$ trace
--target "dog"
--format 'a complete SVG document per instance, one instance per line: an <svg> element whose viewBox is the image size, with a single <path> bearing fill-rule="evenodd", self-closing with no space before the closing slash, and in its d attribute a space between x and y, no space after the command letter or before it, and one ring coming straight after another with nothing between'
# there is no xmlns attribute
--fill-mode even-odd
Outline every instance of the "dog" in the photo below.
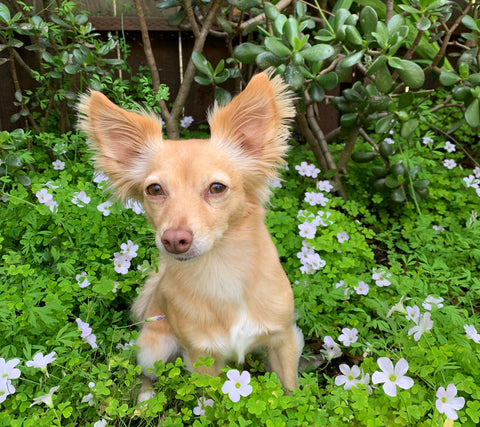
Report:
<svg viewBox="0 0 480 427"><path fill-rule="evenodd" d="M293 95L280 77L264 71L254 76L244 90L225 106L214 105L209 114L210 139L163 140L161 123L157 117L144 111L140 112L127 111L110 102L103 94L93 91L82 96L79 103L80 128L90 139L96 167L109 177L113 191L122 201L133 199L142 202L147 217L155 230L155 242L160 254L158 268L150 275L132 308L133 316L139 321L156 316L166 316L161 320L144 323L137 340L138 350L137 359L144 375L138 400L143 401L153 396L154 362L166 362L182 354L187 367L191 370L200 357L211 356L214 360L213 366L198 366L195 371L217 376L228 362L243 362L246 354L259 347L266 348L270 366L286 389L293 390L298 384L298 363L303 347L303 335L295 323L293 292L265 224L265 207L269 197L269 180L277 177L278 168L283 165L289 135L288 126L295 114Z"/></svg>

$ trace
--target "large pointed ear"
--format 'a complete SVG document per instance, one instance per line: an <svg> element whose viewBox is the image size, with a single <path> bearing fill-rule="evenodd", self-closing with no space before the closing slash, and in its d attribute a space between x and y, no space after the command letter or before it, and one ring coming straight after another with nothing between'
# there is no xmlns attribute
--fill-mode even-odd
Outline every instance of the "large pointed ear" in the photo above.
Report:
<svg viewBox="0 0 480 427"><path fill-rule="evenodd" d="M143 192L140 178L145 174L148 162L158 144L162 142L161 125L158 119L152 115L127 111L115 105L99 92L93 91L91 93L81 96L78 106L79 114L79 128L88 136L91 146L95 153L94 158L97 168L102 171L110 178L111 184L117 196L124 200L128 198L140 199Z"/></svg>
<svg viewBox="0 0 480 427"><path fill-rule="evenodd" d="M233 99L230 103L223 107L215 106L210 115L209 121L211 129L211 142L235 153L237 163L240 167L244 166L251 176L255 176L253 186L264 186L268 178L274 178L278 167L284 164L283 158L287 149L287 141L289 136L288 125L295 114L294 97L279 75L270 79L269 74L264 72L253 77L243 92Z"/></svg>

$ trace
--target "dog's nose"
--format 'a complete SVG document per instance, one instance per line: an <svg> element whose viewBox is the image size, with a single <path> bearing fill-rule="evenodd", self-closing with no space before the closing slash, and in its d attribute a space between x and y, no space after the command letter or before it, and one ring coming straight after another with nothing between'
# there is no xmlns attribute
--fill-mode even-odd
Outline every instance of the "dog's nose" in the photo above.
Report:
<svg viewBox="0 0 480 427"><path fill-rule="evenodd" d="M176 229L168 229L162 234L161 241L165 248L169 253L175 254L179 254L187 252L191 246L193 238L193 234L190 229L182 228Z"/></svg>

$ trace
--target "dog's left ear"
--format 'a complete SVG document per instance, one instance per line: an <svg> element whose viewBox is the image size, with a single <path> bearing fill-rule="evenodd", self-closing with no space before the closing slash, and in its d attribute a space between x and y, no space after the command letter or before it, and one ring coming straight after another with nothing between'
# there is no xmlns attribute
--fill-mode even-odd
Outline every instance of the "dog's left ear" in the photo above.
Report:
<svg viewBox="0 0 480 427"><path fill-rule="evenodd" d="M260 178L266 183L266 178L272 178L276 176L276 169L284 163L283 157L288 147L287 142L289 136L288 125L295 114L295 109L293 103L293 96L279 75L271 79L268 74L264 72L253 77L243 92L233 99L230 103L223 107L215 106L210 115L209 121L211 129L211 142L231 152L236 158L236 162L241 168L242 164L252 174L257 176L257 182L253 184L258 187Z"/></svg>
<svg viewBox="0 0 480 427"><path fill-rule="evenodd" d="M123 200L129 198L140 199L142 194L141 180L152 154L162 141L162 134L161 125L155 116L144 113L138 113L122 109L110 101L100 92L93 91L89 94L82 95L78 105L79 115L79 129L86 133L95 153L94 158L97 168L103 172L110 178L111 184L116 195Z"/></svg>

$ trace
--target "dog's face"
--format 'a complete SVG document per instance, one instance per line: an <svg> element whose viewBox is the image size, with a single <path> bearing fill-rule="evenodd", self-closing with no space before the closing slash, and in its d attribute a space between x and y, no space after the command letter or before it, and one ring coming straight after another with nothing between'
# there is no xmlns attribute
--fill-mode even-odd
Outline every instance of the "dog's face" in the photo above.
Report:
<svg viewBox="0 0 480 427"><path fill-rule="evenodd" d="M96 166L108 175L115 193L123 200L131 198L142 202L148 218L156 230L156 243L160 251L178 261L188 261L208 252L233 227L247 215L254 205L263 205L268 197L268 178L276 177L276 169L283 161L288 133L286 127L287 121L293 117L294 111L289 93L279 78L270 79L263 73L253 78L245 90L225 107L215 107L210 116L211 138L206 140L163 140L160 122L156 117L145 113L136 113L119 108L98 92L83 96L79 105L81 116L80 128L90 137L95 153Z"/></svg>

